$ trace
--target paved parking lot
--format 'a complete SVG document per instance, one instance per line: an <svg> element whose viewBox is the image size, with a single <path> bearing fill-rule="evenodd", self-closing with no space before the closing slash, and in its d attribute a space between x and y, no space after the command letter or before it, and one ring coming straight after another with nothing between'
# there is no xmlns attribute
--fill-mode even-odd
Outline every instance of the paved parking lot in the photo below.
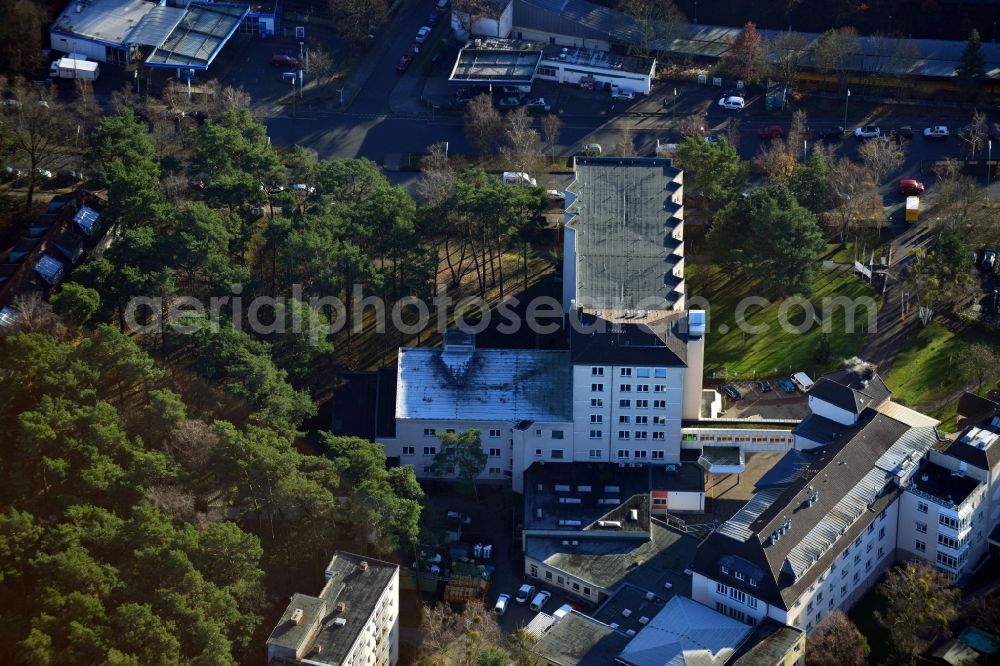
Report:
<svg viewBox="0 0 1000 666"><path fill-rule="evenodd" d="M771 380L772 390L765 392L761 391L757 382L732 382L739 390L743 396L741 400L733 401L724 395L725 407L724 416L728 418L799 419L805 418L809 413L808 403L806 395L797 390L793 393L787 393L778 385L776 380Z"/></svg>

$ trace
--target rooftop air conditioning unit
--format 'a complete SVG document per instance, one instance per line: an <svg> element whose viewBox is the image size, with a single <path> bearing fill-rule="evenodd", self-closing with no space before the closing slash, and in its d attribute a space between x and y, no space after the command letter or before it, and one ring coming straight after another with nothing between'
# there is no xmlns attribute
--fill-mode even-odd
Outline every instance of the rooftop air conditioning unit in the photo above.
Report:
<svg viewBox="0 0 1000 666"><path fill-rule="evenodd" d="M649 618L645 616L641 616L638 621L641 625L645 625L649 623Z"/></svg>
<svg viewBox="0 0 1000 666"><path fill-rule="evenodd" d="M632 609L624 608L621 613L623 617L630 617L632 613Z"/></svg>
<svg viewBox="0 0 1000 666"><path fill-rule="evenodd" d="M647 592L645 596L646 600L651 601L654 599L655 595L651 592Z"/></svg>
<svg viewBox="0 0 1000 666"><path fill-rule="evenodd" d="M626 632L626 633L629 637L633 637L635 636L637 632L633 629L628 629Z"/></svg>
<svg viewBox="0 0 1000 666"><path fill-rule="evenodd" d="M336 618L334 621L334 625L339 627L343 627L346 623L347 622L346 618Z"/></svg>

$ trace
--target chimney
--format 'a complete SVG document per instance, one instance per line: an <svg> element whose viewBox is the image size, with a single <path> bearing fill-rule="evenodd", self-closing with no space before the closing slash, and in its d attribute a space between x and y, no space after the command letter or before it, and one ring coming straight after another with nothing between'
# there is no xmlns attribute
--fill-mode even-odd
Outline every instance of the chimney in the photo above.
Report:
<svg viewBox="0 0 1000 666"><path fill-rule="evenodd" d="M304 611L300 608L295 608L290 618L291 622L296 625L300 625L304 615Z"/></svg>
<svg viewBox="0 0 1000 666"><path fill-rule="evenodd" d="M336 612L339 613L344 613L346 610L346 603L344 602L339 602L336 606Z"/></svg>
<svg viewBox="0 0 1000 666"><path fill-rule="evenodd" d="M367 561L362 560L359 564L359 567L361 571L367 571L367 570L369 566Z"/></svg>

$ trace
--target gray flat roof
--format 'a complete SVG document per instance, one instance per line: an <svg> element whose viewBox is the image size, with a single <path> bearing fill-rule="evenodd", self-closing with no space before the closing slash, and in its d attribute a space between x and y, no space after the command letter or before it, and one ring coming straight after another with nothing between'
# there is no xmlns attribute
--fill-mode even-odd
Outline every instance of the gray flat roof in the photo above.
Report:
<svg viewBox="0 0 1000 666"><path fill-rule="evenodd" d="M250 5L203 4L192 4L188 6L186 14L170 33L145 61L146 66L189 68L203 70L207 68L250 11Z"/></svg>
<svg viewBox="0 0 1000 666"><path fill-rule="evenodd" d="M468 84L501 84L526 85L532 82L542 56L543 46L529 42L499 39L483 40L476 39L469 42L459 53L449 79L451 83Z"/></svg>
<svg viewBox="0 0 1000 666"><path fill-rule="evenodd" d="M650 526L650 536L647 540L579 537L577 546L562 544L563 538L526 536L525 556L606 590L614 589L626 582L648 591L663 591L667 582L671 583L671 592L686 595L690 593L690 579L683 572L693 560L698 546L698 539L675 530L653 519Z"/></svg>
<svg viewBox="0 0 1000 666"><path fill-rule="evenodd" d="M655 59L647 57L619 54L598 50L579 47L567 47L548 43L544 48L544 59L554 61L560 61L565 64L586 66L591 68L608 70L614 73L627 72L647 75L651 74Z"/></svg>
<svg viewBox="0 0 1000 666"><path fill-rule="evenodd" d="M654 592L641 589L632 585L626 584L621 587L601 604L592 615L595 619L616 629L625 633L630 629L638 632L646 625L639 619L646 618L647 622L661 611L674 594L672 589L665 589ZM652 592L653 599L646 598ZM623 614L627 610L627 615Z"/></svg>
<svg viewBox="0 0 1000 666"><path fill-rule="evenodd" d="M560 666L605 666L614 662L615 658L628 643L629 638L597 620L577 612L573 611L549 627L534 648L534 652L550 663Z"/></svg>
<svg viewBox="0 0 1000 666"><path fill-rule="evenodd" d="M626 309L670 310L678 300L683 277L674 277L674 270L682 267L682 258L674 252L671 243L673 233L682 227L682 206L676 201L675 181L681 173L668 159L656 158L576 157L575 162L575 181L570 188L579 195L570 212L575 214L568 225L576 230L577 269L576 304L579 308L620 312Z"/></svg>
<svg viewBox="0 0 1000 666"><path fill-rule="evenodd" d="M270 636L268 643L307 654L319 646L323 662L343 663L368 620L374 612L376 604L398 570L398 565L352 554L341 552L334 555L326 571L327 581L318 597L296 594ZM301 623L297 625L289 620L296 608L305 611ZM345 605L343 612L336 610L340 602ZM336 624L337 619L346 620L343 624ZM314 630L318 622L318 632Z"/></svg>
<svg viewBox="0 0 1000 666"><path fill-rule="evenodd" d="M132 31L148 13L158 6L156 2L145 0L90 0L85 3L69 2L52 26L52 31L73 35L112 45L123 45Z"/></svg>
<svg viewBox="0 0 1000 666"><path fill-rule="evenodd" d="M699 492L704 488L703 471L695 464L675 465L671 472L664 466L620 467L614 464L581 462L560 464L533 464L525 471L524 494L524 529L528 531L537 530L580 530L589 528L594 531L601 531L594 524L598 519L617 520L626 509L640 508L641 530L648 531L648 503L641 507L634 507L631 498L648 495L651 490ZM581 526L561 526L560 520L580 520Z"/></svg>
<svg viewBox="0 0 1000 666"><path fill-rule="evenodd" d="M483 349L462 353L426 348L401 348L399 352L396 403L396 417L414 419L459 419L466 420L567 422L571 420L570 365L568 351Z"/></svg>

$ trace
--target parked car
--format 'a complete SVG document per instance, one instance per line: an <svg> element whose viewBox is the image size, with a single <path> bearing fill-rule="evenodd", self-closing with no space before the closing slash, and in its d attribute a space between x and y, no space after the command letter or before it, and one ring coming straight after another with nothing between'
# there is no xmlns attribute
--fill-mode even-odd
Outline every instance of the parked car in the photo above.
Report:
<svg viewBox="0 0 1000 666"><path fill-rule="evenodd" d="M719 145L728 141L725 135L716 134L712 134L704 137L705 141L710 144Z"/></svg>
<svg viewBox="0 0 1000 666"><path fill-rule="evenodd" d="M35 172L39 177L43 179L48 180L52 179L54 176L52 172L48 170L40 168L36 168Z"/></svg>
<svg viewBox="0 0 1000 666"><path fill-rule="evenodd" d="M913 131L911 126L905 125L893 129L890 135L898 142L903 139L913 139Z"/></svg>
<svg viewBox="0 0 1000 666"><path fill-rule="evenodd" d="M773 388L770 382L765 380L766 381L758 381L757 386L758 390L762 393L772 392Z"/></svg>
<svg viewBox="0 0 1000 666"><path fill-rule="evenodd" d="M826 128L820 131L819 136L822 140L829 142L841 140L845 133L844 127L840 126Z"/></svg>
<svg viewBox="0 0 1000 666"><path fill-rule="evenodd" d="M634 99L635 95L632 91L624 90L618 90L612 94L612 99L616 101L630 101Z"/></svg>
<svg viewBox="0 0 1000 666"><path fill-rule="evenodd" d="M553 618L558 621L573 611L574 609L572 605L567 603L562 606L552 613Z"/></svg>
<svg viewBox="0 0 1000 666"><path fill-rule="evenodd" d="M21 170L11 165L6 165L3 174L6 180L13 180L21 178L23 174L22 174Z"/></svg>
<svg viewBox="0 0 1000 666"><path fill-rule="evenodd" d="M551 597L551 593L547 591L540 591L534 597L529 606L530 610L540 612Z"/></svg>
<svg viewBox="0 0 1000 666"><path fill-rule="evenodd" d="M494 612L501 616L505 614L507 610L510 600L510 595L506 594L500 594L495 604L494 608Z"/></svg>
<svg viewBox="0 0 1000 666"><path fill-rule="evenodd" d="M981 268L985 271L991 271L995 268L997 257L997 251L987 250L984 254L981 264Z"/></svg>
<svg viewBox="0 0 1000 666"><path fill-rule="evenodd" d="M585 156L598 156L602 155L602 148L600 144L596 143L590 143L582 146L580 153Z"/></svg>
<svg viewBox="0 0 1000 666"><path fill-rule="evenodd" d="M529 111L542 111L547 112L551 110L551 107L542 96L531 100L529 100L525 105Z"/></svg>
<svg viewBox="0 0 1000 666"><path fill-rule="evenodd" d="M439 20L439 15L436 11L432 11L432 13L428 17L426 21L427 25L431 27L436 26Z"/></svg>
<svg viewBox="0 0 1000 666"><path fill-rule="evenodd" d="M880 128L876 126L864 126L862 127L856 128L854 134L857 139L865 139L878 138L881 134Z"/></svg>
<svg viewBox="0 0 1000 666"><path fill-rule="evenodd" d="M781 379L778 383L784 392L789 393L793 393L797 390L794 384L790 379Z"/></svg>
<svg viewBox="0 0 1000 666"><path fill-rule="evenodd" d="M777 125L769 125L757 129L757 136L762 139L766 139L779 138L783 136L783 129Z"/></svg>
<svg viewBox="0 0 1000 666"><path fill-rule="evenodd" d="M444 12L447 8L449 4L450 0L438 0L438 1L435 7L435 11L440 12Z"/></svg>
<svg viewBox="0 0 1000 666"><path fill-rule="evenodd" d="M745 106L745 98L738 96L728 96L720 99L717 105L725 109L736 110L742 110Z"/></svg>
<svg viewBox="0 0 1000 666"><path fill-rule="evenodd" d="M271 65L275 67L298 67L300 63L296 57L286 54L273 54L271 60Z"/></svg>
<svg viewBox="0 0 1000 666"><path fill-rule="evenodd" d="M410 52L408 52L399 58L395 67L398 73L404 73L408 68L412 61L413 57Z"/></svg>
<svg viewBox="0 0 1000 666"><path fill-rule="evenodd" d="M516 603L522 605L528 602L535 594L535 586L526 583L521 586L516 594L515 599Z"/></svg>
<svg viewBox="0 0 1000 666"><path fill-rule="evenodd" d="M85 180L83 173L70 169L59 170L57 175L60 180L67 182L79 182Z"/></svg>
<svg viewBox="0 0 1000 666"><path fill-rule="evenodd" d="M733 384L724 384L720 388L730 399L735 400L739 400L743 397L741 393Z"/></svg>
<svg viewBox="0 0 1000 666"><path fill-rule="evenodd" d="M423 26L417 31L415 39L416 43L421 44L425 42L430 34L432 30L429 26Z"/></svg>
<svg viewBox="0 0 1000 666"><path fill-rule="evenodd" d="M926 139L946 139L949 135L949 131L947 126L934 126L923 129L923 134Z"/></svg>
<svg viewBox="0 0 1000 666"><path fill-rule="evenodd" d="M790 378L791 382L800 390L805 393L811 389L814 384L813 380L804 372L795 372Z"/></svg>
<svg viewBox="0 0 1000 666"><path fill-rule="evenodd" d="M521 102L520 98L516 96L506 96L500 98L498 103L500 107L505 108L511 108L519 106Z"/></svg>
<svg viewBox="0 0 1000 666"><path fill-rule="evenodd" d="M314 194L316 190L315 186L310 186L304 183L297 183L291 185L289 189L296 192L303 192L309 194Z"/></svg>
<svg viewBox="0 0 1000 666"><path fill-rule="evenodd" d="M899 181L898 188L899 194L909 196L915 196L924 192L925 184L914 179L902 179Z"/></svg>

